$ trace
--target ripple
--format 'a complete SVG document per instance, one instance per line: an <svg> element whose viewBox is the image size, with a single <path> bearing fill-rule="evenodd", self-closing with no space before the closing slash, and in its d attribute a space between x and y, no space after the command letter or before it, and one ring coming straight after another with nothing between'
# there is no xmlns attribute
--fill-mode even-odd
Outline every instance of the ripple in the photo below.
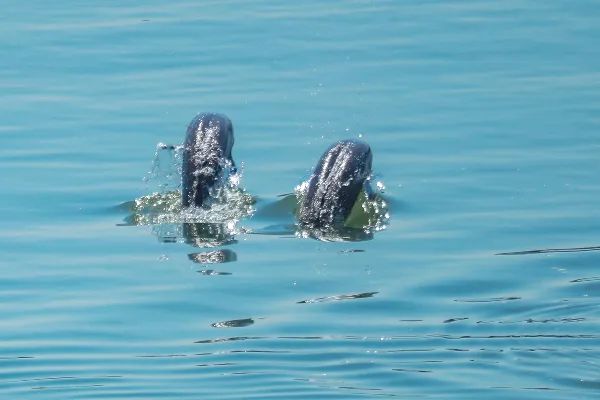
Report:
<svg viewBox="0 0 600 400"><path fill-rule="evenodd" d="M251 340L258 340L265 339L265 337L255 336L254 337L250 336L238 336L236 337L221 338L213 339L207 339L195 341L194 343L199 344L212 344L214 343L233 342Z"/></svg>
<svg viewBox="0 0 600 400"><path fill-rule="evenodd" d="M188 357L188 355L186 354L168 354L164 355L139 355L135 357L144 358L171 358Z"/></svg>
<svg viewBox="0 0 600 400"><path fill-rule="evenodd" d="M88 377L76 376L61 376L55 377L35 378L23 379L12 381L6 381L9 382L29 382L52 381L58 381L84 379L110 379L123 378L123 376L117 375L107 375L103 376Z"/></svg>
<svg viewBox="0 0 600 400"><path fill-rule="evenodd" d="M33 359L36 357L30 356L17 356L13 357L0 357L0 360L12 360L29 359Z"/></svg>
<svg viewBox="0 0 600 400"><path fill-rule="evenodd" d="M512 301L521 300L521 297L511 296L506 297L487 298L477 299L457 299L453 300L456 302L465 303L484 303L501 302Z"/></svg>
<svg viewBox="0 0 600 400"><path fill-rule="evenodd" d="M6 98L1 129L4 140L0 284L0 398L26 400L102 399L119 400L437 398L453 400L526 398L550 400L597 398L600 388L599 288L598 251L586 247L600 238L598 164L599 90L597 5L593 2L371 2L340 2L323 7L317 2L181 2L87 6L82 2L58 2L47 8L16 1L5 2L3 26L13 45L3 46L4 65L0 77ZM297 239L292 203L275 202L310 166L326 142L361 135L372 145L375 166L385 175L385 199L392 217L386 230L321 236L323 241ZM147 185L138 181L156 142L182 139L190 109L210 104L232 114L236 127L236 153L249 167L243 179L256 194L233 192L245 201L187 213L180 209L178 146L160 145ZM211 322L248 318L256 323L236 329L216 329ZM537 248L540 254L493 256L497 252ZM371 299L342 299L361 290L380 292ZM234 249L237 261L208 253ZM117 211L106 207L131 199ZM133 228L115 228L122 218ZM323 304L296 304L299 299ZM254 194L267 197L254 203ZM228 270L233 276L214 276Z"/></svg>
<svg viewBox="0 0 600 400"><path fill-rule="evenodd" d="M363 292L365 293L351 294L347 294L331 296L321 297L317 298L298 301L297 304L321 303L323 302L338 301L345 300L360 299L372 297L379 292Z"/></svg>
<svg viewBox="0 0 600 400"><path fill-rule="evenodd" d="M514 324L525 323L532 324L539 323L543 324L556 323L572 323L583 322L587 320L586 318L581 317L577 318L559 318L561 319L554 318L538 320L530 318L525 320L513 321L477 321L476 324Z"/></svg>
<svg viewBox="0 0 600 400"><path fill-rule="evenodd" d="M410 369L396 368L392 368L392 371L403 372L408 372L425 373L429 373L433 372L432 370L428 370Z"/></svg>
<svg viewBox="0 0 600 400"><path fill-rule="evenodd" d="M585 278L580 278L569 281L572 283L593 282L600 281L600 277L589 277L587 278L583 277Z"/></svg>
<svg viewBox="0 0 600 400"><path fill-rule="evenodd" d="M214 363L198 364L196 364L196 367L213 367L228 366L232 366L236 365L235 363L227 362L218 362Z"/></svg>
<svg viewBox="0 0 600 400"><path fill-rule="evenodd" d="M528 390L549 391L559 391L560 389L553 388L547 387L521 387L501 386L491 386L490 389L497 389L518 390Z"/></svg>
<svg viewBox="0 0 600 400"><path fill-rule="evenodd" d="M224 321L220 322L212 323L211 326L217 328L232 328L245 327L254 324L254 320L251 318L247 318L243 319L240 319Z"/></svg>
<svg viewBox="0 0 600 400"><path fill-rule="evenodd" d="M33 390L48 390L75 389L96 388L104 387L106 385L102 384L90 384L88 385L68 385L46 386L40 386L30 388Z"/></svg>
<svg viewBox="0 0 600 400"><path fill-rule="evenodd" d="M456 335L434 334L429 337L437 337L450 340L477 339L515 339L538 338L572 339L596 339L600 338L600 335L584 334L515 334L493 335Z"/></svg>
<svg viewBox="0 0 600 400"><path fill-rule="evenodd" d="M521 251L496 253L496 255L526 255L533 254L556 253L584 252L596 251L600 251L600 246L591 246L589 247L584 247L562 248L555 248L537 249Z"/></svg>
<svg viewBox="0 0 600 400"><path fill-rule="evenodd" d="M457 318L451 318L443 321L443 323L451 323L461 321L467 320L470 318L466 317L459 317Z"/></svg>

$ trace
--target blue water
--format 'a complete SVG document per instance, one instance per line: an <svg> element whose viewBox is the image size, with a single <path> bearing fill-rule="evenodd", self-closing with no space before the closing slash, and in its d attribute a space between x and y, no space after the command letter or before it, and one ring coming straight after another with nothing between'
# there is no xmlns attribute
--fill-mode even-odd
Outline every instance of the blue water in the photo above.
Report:
<svg viewBox="0 0 600 400"><path fill-rule="evenodd" d="M549 399L600 398L600 251L600 184L600 4L592 1L456 1L243 2L239 1L66 1L53 2L4 0L0 20L0 220L0 399L161 399L336 398ZM152 166L157 142L181 144L187 123L199 111L225 112L235 124L234 158L243 166L242 186L256 199L254 216L240 219L234 238L214 248L197 248L175 236L171 243L159 234L165 226L129 225L123 205L157 189L143 179ZM386 229L361 242L328 242L301 238L278 228L294 223L289 209L281 211L279 194L288 193L307 176L323 150L336 139L360 137L373 147L375 180L384 183L391 216ZM497 255L504 252L591 247L585 251Z"/></svg>

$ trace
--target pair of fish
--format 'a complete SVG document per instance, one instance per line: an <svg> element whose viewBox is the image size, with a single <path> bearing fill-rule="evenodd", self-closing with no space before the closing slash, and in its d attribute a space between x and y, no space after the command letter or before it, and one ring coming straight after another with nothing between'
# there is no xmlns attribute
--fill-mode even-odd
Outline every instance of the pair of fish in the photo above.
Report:
<svg viewBox="0 0 600 400"><path fill-rule="evenodd" d="M335 143L327 149L318 162L308 182L306 191L300 199L297 215L299 224L310 228L326 228L343 226L362 194L370 197L372 193L369 183L372 165L372 153L369 144L356 140L344 140ZM232 157L232 150L234 142L233 127L231 122L225 115L210 113L201 113L192 120L187 129L183 152L182 179L182 206L187 207L203 207L210 203L212 189L220 184L226 168L235 169L235 163Z"/></svg>

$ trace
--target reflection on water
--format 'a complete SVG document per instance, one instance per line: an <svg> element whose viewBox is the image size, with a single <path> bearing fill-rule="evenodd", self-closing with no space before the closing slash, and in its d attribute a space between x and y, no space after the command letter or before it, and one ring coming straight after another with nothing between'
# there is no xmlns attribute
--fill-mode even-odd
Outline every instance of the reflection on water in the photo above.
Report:
<svg viewBox="0 0 600 400"><path fill-rule="evenodd" d="M189 259L196 263L205 264L225 263L235 261L237 260L237 256L235 252L229 249L224 249L220 250L198 253L191 253L187 255Z"/></svg>
<svg viewBox="0 0 600 400"><path fill-rule="evenodd" d="M520 297L511 296L507 297L490 298L474 299L457 299L453 300L456 302L471 303L485 303L502 302L519 300L522 298Z"/></svg>
<svg viewBox="0 0 600 400"><path fill-rule="evenodd" d="M592 246L588 247L584 247L562 248L558 248L538 249L521 251L509 252L497 253L497 255L524 255L533 254L556 253L562 253L579 252L600 251L600 246Z"/></svg>
<svg viewBox="0 0 600 400"><path fill-rule="evenodd" d="M600 59L597 1L369 1L334 2L214 1L76 2L3 1L0 84L2 90L0 215L0 398L24 400L372 399L545 400L597 399L600 392L600 242L599 83ZM296 235L295 196L277 197L311 174L310 167L329 143L359 137L373 148L380 193L392 217L384 231ZM208 209L181 211L178 146L190 117L203 110L225 112L236 125L235 159L245 162L243 180L227 201ZM140 181L159 141L176 144L160 146L145 183ZM365 226L362 205L355 216L359 229ZM524 255L498 256L494 253L521 251ZM110 206L130 199L115 212Z"/></svg>
<svg viewBox="0 0 600 400"><path fill-rule="evenodd" d="M377 182L378 192L369 194L361 192L344 226L333 226L311 229L283 223L291 216L295 216L300 200L305 193L307 186L306 182L297 186L294 193L280 195L276 201L259 205L258 210L254 208L256 201L241 186L243 171L240 170L225 178L219 186L219 190L210 191L212 198L208 207L182 209L181 204L181 146L175 146L159 143L156 147L156 151L151 169L144 179L152 193L122 204L121 209L127 210L130 214L124 218L124 225L152 225L153 232L161 242L171 243L181 241L196 247L215 247L234 243L234 235L248 231L237 227L238 221L253 215L258 220L279 220L281 223L260 228L247 233L282 236L292 234L302 238L312 238L323 241L339 242L348 241L364 241L373 239L374 233L385 229L390 218L387 201L381 196L385 187L382 182Z"/></svg>
<svg viewBox="0 0 600 400"><path fill-rule="evenodd" d="M339 253L342 254L358 253L362 253L366 251L362 249L349 249L347 250L340 250Z"/></svg>
<svg viewBox="0 0 600 400"><path fill-rule="evenodd" d="M231 273L229 272L220 271L216 271L212 269L208 269L206 270L202 270L198 271L200 274L208 276L229 275L231 275Z"/></svg>
<svg viewBox="0 0 600 400"><path fill-rule="evenodd" d="M371 199L363 198L352 218L360 227L345 226L306 230L294 225L298 194L283 195L274 200L254 199L237 187L229 196L230 203L216 203L212 209L180 210L178 192L173 191L145 196L127 206L132 214L125 219L130 224L151 225L152 232L162 243L180 243L196 248L208 248L212 250L186 253L188 260L203 267L194 271L205 278L201 281L232 292L246 293L248 289L235 281L242 275L215 267L238 261L241 242L249 237L272 238L271 245L290 246L288 238L310 238L329 243L320 246L347 246L342 248L323 248L328 257L336 257L344 267L337 271L319 266L310 268L325 276L343 271L342 280L359 264L366 278L356 279L345 294L319 296L321 289L313 288L299 300L292 292L280 300L288 305L265 320L266 324L256 324L257 318L221 319L224 315L238 314L253 309L245 304L233 304L227 313L216 311L208 322L199 309L198 318L211 328L223 329L232 328L261 334L198 339L192 342L205 348L201 351L145 355L144 359L169 360L180 368L201 367L210 374L226 377L270 376L279 371L265 366L274 362L293 364L303 371L285 379L318 388L318 394L329 391L370 398L376 393L384 397L395 397L398 390L394 383L400 373L407 380L406 393L418 398L425 386L451 387L465 378L454 370L476 368L492 382L499 369L509 365L508 358L520 358L525 368L546 368L537 354L558 354L563 358L580 357L593 369L596 365L590 362L598 351L589 344L600 339L593 329L596 321L588 304L559 297L531 302L531 295L514 281L508 285L496 280L496 286L481 284L464 275L446 279L452 268L439 269L440 277L412 281L411 266L398 266L399 273L420 296L413 298L403 284L397 284L401 294L397 296L386 288L389 283L376 278L377 266L370 265L376 251L367 250L371 241L389 225L387 202L380 194ZM316 330L332 331L322 335L270 335L268 330L274 325L291 332L311 331L311 310L339 310L351 321L355 316L361 323L341 322L347 330L357 334L338 335L334 323L321 321ZM512 375L513 385L484 385L478 390L508 392L519 390L544 393L558 392L576 384L571 379L552 386L537 378L538 385L519 384L520 367L514 367L506 375ZM591 252L597 247L553 248L505 253L501 255ZM598 278L593 275L566 280L559 290L566 291L565 285L578 286L582 292L594 291ZM296 278L292 281L269 287L276 294L284 287L296 287ZM356 282L369 284L375 290L361 292L352 290ZM384 322L376 322L379 334L374 336L369 328L379 315ZM259 290L255 298L270 297L270 292ZM366 242L359 249L351 242ZM554 267L557 272L566 273L566 269ZM271 269L264 271L266 275L274 275ZM360 376L347 372L360 370Z"/></svg>
<svg viewBox="0 0 600 400"><path fill-rule="evenodd" d="M379 292L364 292L366 293L350 294L338 295L321 297L299 301L298 300L297 304L320 303L332 301L348 300L357 299L362 299L372 297Z"/></svg>
<svg viewBox="0 0 600 400"><path fill-rule="evenodd" d="M232 244L236 242L234 238L234 230L232 225L226 224L200 223L182 223L182 235L186 243L196 247L214 247Z"/></svg>
<svg viewBox="0 0 600 400"><path fill-rule="evenodd" d="M216 247L236 243L235 235L239 232L234 222L226 224L214 223L188 222L177 224L171 223L152 226L152 231L159 241L165 243L186 243L194 247L205 248Z"/></svg>
<svg viewBox="0 0 600 400"><path fill-rule="evenodd" d="M302 228L297 231L297 236L304 238L312 238L323 241L330 242L342 242L346 241L350 242L365 241L373 239L374 235L373 231L367 228L331 227L324 229L311 229L307 230Z"/></svg>
<svg viewBox="0 0 600 400"><path fill-rule="evenodd" d="M211 326L217 328L234 328L245 327L254 324L254 320L251 318L247 318L245 319L241 319L225 321L213 323L212 322Z"/></svg>
<svg viewBox="0 0 600 400"><path fill-rule="evenodd" d="M600 277L591 277L587 278L580 278L569 281L573 283L589 282L600 281Z"/></svg>

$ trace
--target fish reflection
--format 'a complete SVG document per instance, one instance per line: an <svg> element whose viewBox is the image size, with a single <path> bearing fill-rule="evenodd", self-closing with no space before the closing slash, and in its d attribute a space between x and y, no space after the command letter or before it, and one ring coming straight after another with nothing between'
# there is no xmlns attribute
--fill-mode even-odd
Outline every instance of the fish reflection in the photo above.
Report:
<svg viewBox="0 0 600 400"><path fill-rule="evenodd" d="M232 244L237 242L234 237L233 231L228 224L208 223L191 223L187 222L182 224L182 232L185 243L189 244L195 247L214 247Z"/></svg>
<svg viewBox="0 0 600 400"><path fill-rule="evenodd" d="M235 239L235 231L231 224L219 223L195 222L185 222L181 223L165 223L152 226L152 231L159 241L165 243L173 243L184 242L194 247L203 248L209 248L233 244L238 242ZM236 258L230 255L226 257L232 261Z"/></svg>
<svg viewBox="0 0 600 400"><path fill-rule="evenodd" d="M204 270L198 271L200 274L209 276L224 275L231 275L231 273L229 272L224 272L216 271L212 269L206 269L208 270Z"/></svg>
<svg viewBox="0 0 600 400"><path fill-rule="evenodd" d="M205 264L211 264L232 262L237 260L237 256L235 252L226 248L221 250L209 251L210 252L192 253L188 254L188 258L192 261L196 263Z"/></svg>

